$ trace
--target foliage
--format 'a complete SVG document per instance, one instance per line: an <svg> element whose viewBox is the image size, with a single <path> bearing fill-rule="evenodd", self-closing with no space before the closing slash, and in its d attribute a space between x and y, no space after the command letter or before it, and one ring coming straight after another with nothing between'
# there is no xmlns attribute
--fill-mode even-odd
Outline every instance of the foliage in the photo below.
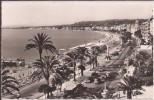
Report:
<svg viewBox="0 0 154 100"><path fill-rule="evenodd" d="M98 55L102 52L100 46L92 46L91 49L91 53L90 60L93 65L93 69L95 65L96 67L98 62L97 59Z"/></svg>
<svg viewBox="0 0 154 100"><path fill-rule="evenodd" d="M125 93L127 90L127 99L131 99L132 97L132 91L136 89L143 90L145 90L140 86L142 86L141 81L141 80L135 77L131 76L127 76L123 78L123 81L125 82L118 82L119 84L119 88L121 88Z"/></svg>
<svg viewBox="0 0 154 100"><path fill-rule="evenodd" d="M87 26L91 27L94 26L105 26L109 27L115 25L129 24L131 24L135 23L135 19L129 20L131 19L123 19L121 20L117 19L113 19L115 20L111 20L97 21L88 21L78 22L72 25L76 26L77 26L77 25L82 27ZM143 22L147 20L148 19L140 19L140 22Z"/></svg>
<svg viewBox="0 0 154 100"><path fill-rule="evenodd" d="M90 93L89 89L85 87L81 84L79 84L72 90L66 91L63 96L63 98L67 99L65 98L71 98L76 99L74 98L78 99L76 98L80 99L78 98L82 99L80 98L84 99L82 98L86 99L90 99L88 98L94 99L98 98L92 93Z"/></svg>
<svg viewBox="0 0 154 100"><path fill-rule="evenodd" d="M2 94L6 94L5 93L9 94L13 94L14 91L12 90L19 91L18 84L19 86L19 84L15 78L11 76L7 75L9 74L9 70L5 70L5 66L4 68L3 64L2 62L2 66L1 77L1 90Z"/></svg>
<svg viewBox="0 0 154 100"><path fill-rule="evenodd" d="M133 65L136 67L139 67L135 69L134 75L137 77L148 77L153 76L153 65L152 56L146 51L140 51L136 56L136 58Z"/></svg>
<svg viewBox="0 0 154 100"><path fill-rule="evenodd" d="M52 96L52 92L57 89L56 88L55 86L50 87L48 84L44 84L42 85L38 88L38 92L42 92L41 93L43 92L45 95L46 93L49 94L50 92L50 96ZM46 97L49 98L49 95Z"/></svg>
<svg viewBox="0 0 154 100"><path fill-rule="evenodd" d="M108 76L108 79L113 79L119 75L118 72L110 72Z"/></svg>
<svg viewBox="0 0 154 100"><path fill-rule="evenodd" d="M147 45L148 43L148 45L152 45L153 43L153 36L150 32L149 34Z"/></svg>
<svg viewBox="0 0 154 100"><path fill-rule="evenodd" d="M149 76L151 77L141 77L141 81L142 79L141 84L144 85L149 86L153 85L153 76Z"/></svg>
<svg viewBox="0 0 154 100"><path fill-rule="evenodd" d="M43 76L46 80L48 85L49 78L51 73L54 72L55 72L54 67L57 65L59 65L59 61L55 58L55 56L51 57L50 59L46 59L42 57L41 61L40 59L35 60L37 61L33 63L34 67L38 68L36 69L38 70L34 71L30 78L32 78L33 81L36 77L39 81Z"/></svg>
<svg viewBox="0 0 154 100"><path fill-rule="evenodd" d="M76 65L78 58L78 54L74 51L70 51L72 52L68 52L66 55L68 56L62 60L66 63L65 64L69 65L70 63L74 69L73 71L74 73L74 80L76 80L75 76L76 77L75 69L76 71Z"/></svg>
<svg viewBox="0 0 154 100"><path fill-rule="evenodd" d="M57 88L53 86L53 87L48 86L50 85L44 84L42 85L38 88L38 92L42 92L46 94L47 93L52 92Z"/></svg>
<svg viewBox="0 0 154 100"><path fill-rule="evenodd" d="M29 50L33 48L37 49L39 52L40 58L41 60L43 50L46 50L46 52L49 51L52 53L57 53L57 51L54 45L53 46L53 42L49 39L51 39L51 37L48 37L48 35L44 33L38 33L38 34L33 36L33 39L29 39L28 41L33 42L28 44L27 44L25 48L25 50Z"/></svg>
<svg viewBox="0 0 154 100"><path fill-rule="evenodd" d="M135 91L133 95L134 96L143 94L143 93L139 91Z"/></svg>
<svg viewBox="0 0 154 100"><path fill-rule="evenodd" d="M126 31L126 28L125 30L121 30L121 34L120 38L122 39L122 43L128 45L132 44L130 43L132 42L127 40L131 40L131 37L132 33Z"/></svg>
<svg viewBox="0 0 154 100"><path fill-rule="evenodd" d="M107 51L107 46L106 45L102 45L101 47L100 45L100 49L101 53L105 53L106 49Z"/></svg>
<svg viewBox="0 0 154 100"><path fill-rule="evenodd" d="M134 61L132 58L128 60L128 66L129 66L133 65Z"/></svg>
<svg viewBox="0 0 154 100"><path fill-rule="evenodd" d="M87 48L85 47L78 47L77 49L76 47L76 52L78 56L77 59L78 60L79 60L80 65L78 67L81 71L81 76L83 76L83 71L85 70L86 62L86 58L91 56L90 55L90 54Z"/></svg>

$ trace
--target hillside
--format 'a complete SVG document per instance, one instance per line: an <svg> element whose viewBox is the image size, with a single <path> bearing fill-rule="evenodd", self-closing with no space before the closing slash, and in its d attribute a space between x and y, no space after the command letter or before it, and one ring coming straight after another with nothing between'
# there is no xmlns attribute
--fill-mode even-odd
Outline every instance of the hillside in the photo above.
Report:
<svg viewBox="0 0 154 100"><path fill-rule="evenodd" d="M105 26L109 27L115 25L128 24L134 24L136 19L113 19L115 20L110 20L96 21L84 21L75 23L70 26L84 26L82 27L87 26ZM139 19L140 24L141 23L147 20L148 19Z"/></svg>

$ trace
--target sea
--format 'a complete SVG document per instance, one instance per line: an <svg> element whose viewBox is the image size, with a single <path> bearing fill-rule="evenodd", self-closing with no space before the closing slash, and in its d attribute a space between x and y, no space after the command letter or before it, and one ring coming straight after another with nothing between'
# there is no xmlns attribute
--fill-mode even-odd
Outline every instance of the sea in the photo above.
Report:
<svg viewBox="0 0 154 100"><path fill-rule="evenodd" d="M95 41L104 38L104 36L102 33L91 31L83 31L65 30L61 30L43 29L2 29L2 42L1 40L2 48L2 55L1 55L3 59L12 60L16 60L17 58L21 58L28 62L33 61L34 61L39 58L39 54L37 50L35 49L33 49L25 51L25 48L26 44L31 43L27 40L30 39L32 39L34 35L35 35L38 33L44 33L48 34L49 37L51 37L51 41L52 41L54 46L59 50L65 49L65 51L69 51L69 48L80 45ZM49 51L47 54L45 50L43 53L43 55L52 55Z"/></svg>

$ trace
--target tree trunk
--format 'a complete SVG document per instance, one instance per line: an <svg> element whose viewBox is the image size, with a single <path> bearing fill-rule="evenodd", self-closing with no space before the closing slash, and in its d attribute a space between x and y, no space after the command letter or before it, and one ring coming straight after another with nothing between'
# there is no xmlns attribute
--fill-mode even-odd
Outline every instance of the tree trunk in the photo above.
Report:
<svg viewBox="0 0 154 100"><path fill-rule="evenodd" d="M98 63L97 59L97 55L95 59L96 68L98 64L96 63Z"/></svg>
<svg viewBox="0 0 154 100"><path fill-rule="evenodd" d="M46 78L47 84L49 87L49 78ZM49 98L49 92L47 92L47 98Z"/></svg>
<svg viewBox="0 0 154 100"><path fill-rule="evenodd" d="M81 76L83 76L83 70L81 68Z"/></svg>
<svg viewBox="0 0 154 100"><path fill-rule="evenodd" d="M94 70L94 65L96 64L92 63L93 67Z"/></svg>
<svg viewBox="0 0 154 100"><path fill-rule="evenodd" d="M133 91L129 90L127 92L127 99L132 99L132 92Z"/></svg>
<svg viewBox="0 0 154 100"><path fill-rule="evenodd" d="M75 61L73 62L74 72L74 81L76 81L76 77L75 68Z"/></svg>
<svg viewBox="0 0 154 100"><path fill-rule="evenodd" d="M40 61L42 58L42 50L39 50Z"/></svg>
<svg viewBox="0 0 154 100"><path fill-rule="evenodd" d="M141 64L140 60L139 63L139 69L141 65Z"/></svg>

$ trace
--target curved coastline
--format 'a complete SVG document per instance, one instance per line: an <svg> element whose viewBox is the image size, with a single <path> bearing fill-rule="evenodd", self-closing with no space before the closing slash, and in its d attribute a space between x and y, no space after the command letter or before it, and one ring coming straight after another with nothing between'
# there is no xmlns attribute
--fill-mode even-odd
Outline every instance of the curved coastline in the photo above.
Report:
<svg viewBox="0 0 154 100"><path fill-rule="evenodd" d="M107 39L111 37L109 33L108 35L109 32L101 31L91 31L97 33L102 34L102 37L104 37L98 40L95 40L91 42L90 42L80 45L69 48L70 50L73 49L77 48L78 47L87 47L95 45L100 45L101 42L101 45L105 43L103 42L107 42L103 40L109 40Z"/></svg>

